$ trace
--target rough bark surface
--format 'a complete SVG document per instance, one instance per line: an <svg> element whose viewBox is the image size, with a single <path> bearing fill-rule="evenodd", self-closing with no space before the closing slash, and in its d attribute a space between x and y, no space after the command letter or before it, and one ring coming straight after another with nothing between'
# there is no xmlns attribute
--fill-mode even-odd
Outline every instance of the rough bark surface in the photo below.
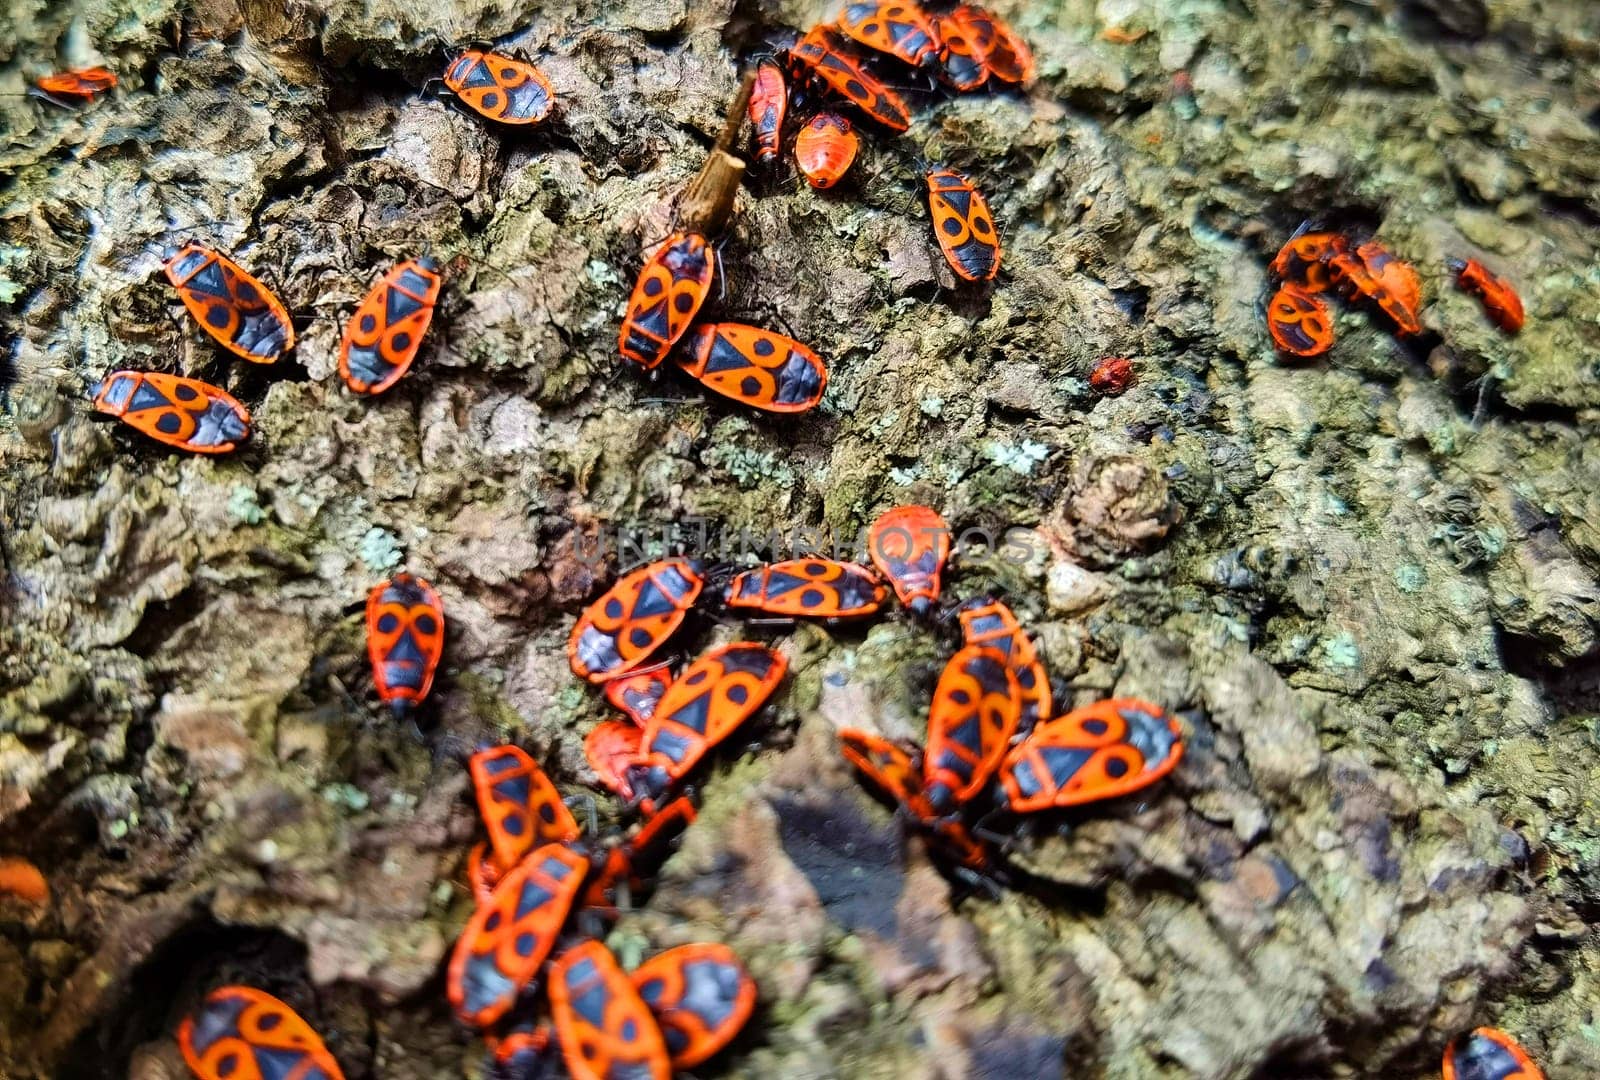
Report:
<svg viewBox="0 0 1600 1080"><path fill-rule="evenodd" d="M1600 7L1556 0L996 2L1037 49L1041 79L1031 94L928 100L908 137L872 140L851 184L822 196L781 175L750 184L726 244L724 313L788 327L833 365L824 408L801 422L751 418L666 372L653 385L618 366L615 330L644 242L660 237L735 88L735 54L833 13L817 3L420 4L377 0L107 0L11 7L0 27L1 92L64 62L107 59L124 80L112 96L77 112L0 98L9 189L0 216L0 298L20 377L0 426L5 617L0 634L0 852L38 862L55 892L47 911L0 905L0 1076L184 1076L170 1033L203 991L224 978L255 982L300 1006L354 1079L471 1076L481 1049L448 1018L439 966L470 905L460 869L476 826L458 753L481 740L519 739L569 792L585 787L582 738L604 707L570 677L561 646L598 579L575 545L596 529L698 516L727 529L857 531L886 505L926 500L959 528L1029 527L1029 560L965 551L949 586L959 596L1001 586L1034 630L1064 702L1135 693L1180 711L1192 735L1182 768L1151 793L1018 838L1014 857L1056 888L959 898L837 760L832 730L868 718L890 735L917 736L943 645L908 621L785 636L795 673L780 703L706 775L703 812L653 898L611 937L625 955L701 938L733 944L761 983L762 1011L713 1074L759 1077L1433 1077L1448 1036L1487 1021L1514 1031L1555 1078L1600 1076L1600 661ZM1325 362L1289 367L1274 357L1259 314L1270 254L1304 217L1364 225L1423 273L1429 335L1414 349L1348 310ZM306 318L294 357L267 374L229 363L182 322L158 264L177 228L231 251ZM254 409L258 437L222 461L180 457L87 415L85 388L114 367L154 367L218 380ZM375 401L346 393L335 371L340 319L390 260L429 248L448 259L447 301L413 375ZM423 738L400 728L372 700L357 606L372 583L402 564L434 580L448 604L450 640ZM420 92L453 43L502 35L537 58L560 94L560 116L542 131L508 136ZM965 168L987 194L1007 243L995 290L955 289L929 233L917 155ZM1509 339L1448 283L1445 257L1474 253L1522 287L1530 321ZM1106 355L1133 357L1138 380L1115 399L1092 393L1086 372Z"/></svg>

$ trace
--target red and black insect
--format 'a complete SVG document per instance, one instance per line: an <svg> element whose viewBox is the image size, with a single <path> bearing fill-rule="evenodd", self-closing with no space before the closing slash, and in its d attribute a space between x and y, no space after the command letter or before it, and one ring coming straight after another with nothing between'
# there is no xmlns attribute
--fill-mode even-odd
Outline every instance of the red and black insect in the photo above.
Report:
<svg viewBox="0 0 1600 1080"><path fill-rule="evenodd" d="M576 840L581 832L551 779L526 752L511 744L476 751L468 762L481 817L488 831L498 871L503 874L514 868L535 845Z"/></svg>
<svg viewBox="0 0 1600 1080"><path fill-rule="evenodd" d="M999 271L1002 254L1000 240L986 202L967 177L953 169L934 168L926 176L935 235L948 263L958 276L968 281L992 280Z"/></svg>
<svg viewBox="0 0 1600 1080"><path fill-rule="evenodd" d="M549 975L549 992L552 1015L564 1060L574 1080L669 1080L673 1068L661 1028L633 982L606 947L598 941L586 940L567 950L552 963Z"/></svg>
<svg viewBox="0 0 1600 1080"><path fill-rule="evenodd" d="M894 57L914 66L932 65L938 59L939 43L927 14L912 0L866 0L847 3L837 21L837 26L847 36L867 47Z"/></svg>
<svg viewBox="0 0 1600 1080"><path fill-rule="evenodd" d="M1041 725L1007 753L999 769L1003 805L1012 812L1023 813L1073 806L1129 794L1148 786L1171 772L1182 758L1183 743L1178 721L1156 705L1135 698L1109 699L1073 711Z"/></svg>
<svg viewBox="0 0 1600 1080"><path fill-rule="evenodd" d="M673 800L645 820L632 836L608 849L590 878L583 899L583 909L609 916L615 916L619 904L642 895L648 881L672 853L678 840L697 817L692 801L685 796Z"/></svg>
<svg viewBox="0 0 1600 1080"><path fill-rule="evenodd" d="M156 372L114 371L91 389L95 410L119 418L141 432L171 446L198 453L219 454L233 450L251 434L251 417L245 406L220 389L198 380Z"/></svg>
<svg viewBox="0 0 1600 1080"><path fill-rule="evenodd" d="M547 1066L551 1050L551 1033L548 1027L528 1025L489 1039L490 1062L482 1080L546 1080L551 1075Z"/></svg>
<svg viewBox="0 0 1600 1080"><path fill-rule="evenodd" d="M607 700L641 728L649 722L661 698L673 680L668 663L661 663L610 679L603 686L603 693Z"/></svg>
<svg viewBox="0 0 1600 1080"><path fill-rule="evenodd" d="M816 189L831 189L847 173L859 151L860 141L848 119L837 113L825 112L815 116L802 127L795 140L794 152L796 163L809 184Z"/></svg>
<svg viewBox="0 0 1600 1080"><path fill-rule="evenodd" d="M1508 334L1517 334L1524 325L1525 315L1523 303L1516 289L1507 281L1488 270L1482 263L1475 259L1460 260L1451 258L1448 263L1458 288L1476 296L1492 322Z"/></svg>
<svg viewBox="0 0 1600 1080"><path fill-rule="evenodd" d="M827 384L827 368L819 356L807 346L787 336L740 323L723 322L704 325L697 330L690 354L676 360L681 368L711 390L760 410L776 413L796 413L810 410L820 402Z"/></svg>
<svg viewBox="0 0 1600 1080"><path fill-rule="evenodd" d="M283 1001L251 986L229 985L213 990L194 1014L184 1019L177 1032L177 1041L186 1064L199 1080L265 1080L272 1077L287 1080L344 1080L340 1067L313 1028Z"/></svg>
<svg viewBox="0 0 1600 1080"><path fill-rule="evenodd" d="M682 781L705 754L719 744L766 703L784 675L788 663L780 653L757 643L737 642L711 649L693 662L667 690L645 730L638 755L625 771L625 783L646 813L652 812L666 792Z"/></svg>
<svg viewBox="0 0 1600 1080"><path fill-rule="evenodd" d="M1090 372L1089 380L1090 386L1098 392L1110 396L1120 394L1133 380L1134 372L1131 360L1119 357L1108 357L1098 360Z"/></svg>
<svg viewBox="0 0 1600 1080"><path fill-rule="evenodd" d="M1035 78L1035 63L1031 50L1026 43L1005 21L974 5L959 5L952 14L962 28L990 77L1001 81L1026 86Z"/></svg>
<svg viewBox="0 0 1600 1080"><path fill-rule="evenodd" d="M1018 33L1006 21L990 15L995 27L996 41L986 61L994 76L1004 81L1024 86L1030 85L1036 77L1036 65L1031 49Z"/></svg>
<svg viewBox="0 0 1600 1080"><path fill-rule="evenodd" d="M1297 357L1310 358L1326 353L1333 345L1335 338L1330 312L1322 299L1291 280L1282 284L1267 305L1267 325L1274 344L1281 351Z"/></svg>
<svg viewBox="0 0 1600 1080"><path fill-rule="evenodd" d="M971 801L986 785L1009 748L1020 721L1022 697L1018 682L1003 653L986 645L967 645L955 654L947 664L936 687L929 712L924 765L924 790L929 804L938 815L949 814L958 806Z"/></svg>
<svg viewBox="0 0 1600 1080"><path fill-rule="evenodd" d="M649 959L631 974L632 982L659 1025L674 1069L687 1069L703 1063L725 1047L746 1023L756 1004L756 985L731 948L718 943L693 943L672 948Z"/></svg>
<svg viewBox="0 0 1600 1080"><path fill-rule="evenodd" d="M603 721L592 729L585 741L585 757L604 787L626 800L632 800L632 791L626 779L626 769L638 756L643 738L643 729L650 721L673 680L668 664L661 663L609 679L603 686L606 699L626 715L632 723L616 720Z"/></svg>
<svg viewBox="0 0 1600 1080"><path fill-rule="evenodd" d="M910 110L902 98L880 80L866 72L858 61L847 52L846 39L833 29L820 24L811 29L790 51L789 55L798 73L816 78L875 120L897 133L905 131L910 127Z"/></svg>
<svg viewBox="0 0 1600 1080"><path fill-rule="evenodd" d="M1391 320L1402 335L1420 333L1421 325L1416 310L1420 300L1420 285L1413 270L1391 256L1377 244L1363 245L1355 252L1341 252L1331 257L1328 263L1333 284L1344 295L1353 300L1364 300L1379 308Z"/></svg>
<svg viewBox="0 0 1600 1080"><path fill-rule="evenodd" d="M371 589L366 608L368 650L380 699L389 705L397 717L404 715L427 696L443 651L445 622L442 603L436 591L424 580L407 573L401 573Z"/></svg>
<svg viewBox="0 0 1600 1080"><path fill-rule="evenodd" d="M1010 608L999 600L977 598L964 604L957 613L965 644L991 647L1003 654L1017 682L1021 700L1018 730L1025 733L1041 722L1051 719L1054 713L1051 687L1046 669L1039 659L1034 645Z"/></svg>
<svg viewBox="0 0 1600 1080"><path fill-rule="evenodd" d="M705 584L699 567L687 559L671 558L649 564L625 575L581 613L567 644L567 653L573 673L592 682L602 682L639 667L678 629Z"/></svg>
<svg viewBox="0 0 1600 1080"><path fill-rule="evenodd" d="M638 759L644 736L643 727L621 720L606 720L597 724L585 738L585 759L603 786L624 800L633 801L634 795L627 773L628 768Z"/></svg>
<svg viewBox="0 0 1600 1080"><path fill-rule="evenodd" d="M755 610L769 614L793 617L848 618L875 614L887 599L888 589L872 571L857 564L821 558L805 558L765 565L738 574L727 587L726 602L730 608Z"/></svg>
<svg viewBox="0 0 1600 1080"><path fill-rule="evenodd" d="M1269 265L1270 272L1280 281L1293 282L1309 293L1321 293L1333 287L1329 264L1336 255L1347 253L1348 243L1340 233L1326 231L1311 232L1308 223L1302 225L1280 250Z"/></svg>
<svg viewBox="0 0 1600 1080"><path fill-rule="evenodd" d="M255 363L272 363L295 346L295 333L286 307L268 288L225 256L192 242L175 251L164 263L164 271L188 310L206 332L232 353Z"/></svg>
<svg viewBox="0 0 1600 1080"><path fill-rule="evenodd" d="M590 861L564 844L550 843L536 849L497 883L489 897L475 909L456 943L448 969L447 996L458 1017L470 1026L487 1027L505 1015L537 972L551 950L590 870Z"/></svg>
<svg viewBox="0 0 1600 1080"><path fill-rule="evenodd" d="M645 962L628 977L659 1026L674 1070L687 1069L702 1063L724 1048L745 1024L755 1005L756 986L732 950L715 943L692 943L667 950ZM554 1051L551 1029L523 1020L513 1030L492 1041L492 1070L485 1080L541 1080L549 1076L550 1058Z"/></svg>
<svg viewBox="0 0 1600 1080"><path fill-rule="evenodd" d="M1414 268L1408 263L1397 258L1378 242L1369 241L1357 247L1356 254L1379 287L1367 294L1367 298L1381 308L1403 336L1421 333L1420 311L1422 296L1421 281Z"/></svg>
<svg viewBox="0 0 1600 1080"><path fill-rule="evenodd" d="M938 76L943 83L959 91L968 92L981 88L990 77L988 61L996 36L992 19L967 5L960 5L949 12L930 16L935 36L942 46L939 56Z"/></svg>
<svg viewBox="0 0 1600 1080"><path fill-rule="evenodd" d="M1458 1036L1449 1043L1443 1056L1443 1080L1544 1080L1544 1074L1518 1043L1505 1033L1493 1028L1481 1027L1464 1036Z"/></svg>
<svg viewBox="0 0 1600 1080"><path fill-rule="evenodd" d="M764 59L757 65L755 79L748 107L748 116L756 138L756 162L769 163L776 161L781 153L781 141L788 100L787 84L781 67L774 60Z"/></svg>
<svg viewBox="0 0 1600 1080"><path fill-rule="evenodd" d="M842 754L853 765L871 778L878 786L920 821L936 817L923 792L921 767L917 758L892 742L860 729L842 729L839 733Z"/></svg>
<svg viewBox="0 0 1600 1080"><path fill-rule="evenodd" d="M116 86L118 81L115 74L103 66L97 66L56 73L38 78L35 82L35 91L38 95L58 104L66 104L75 99L77 103L84 103Z"/></svg>
<svg viewBox="0 0 1600 1080"><path fill-rule="evenodd" d="M393 385L409 370L432 319L441 286L440 266L437 261L427 256L401 263L387 273L367 295L346 326L341 346L339 372L352 391L362 394L379 394Z"/></svg>
<svg viewBox="0 0 1600 1080"><path fill-rule="evenodd" d="M556 95L544 74L532 63L494 52L469 48L454 58L446 69L443 82L463 104L488 119L510 125L534 124L546 118L554 107Z"/></svg>
<svg viewBox="0 0 1600 1080"><path fill-rule="evenodd" d="M874 521L869 531L868 546L872 562L889 581L900 601L916 614L926 613L939 598L942 572L951 550L950 528L937 513L930 508L912 505L899 507L886 512Z"/></svg>
<svg viewBox="0 0 1600 1080"><path fill-rule="evenodd" d="M962 868L988 877L995 870L987 850L958 818L940 815L928 800L923 787L923 771L919 754L914 755L889 741L858 729L845 729L838 732L843 756L903 809L911 823L933 838L940 852Z"/></svg>
<svg viewBox="0 0 1600 1080"><path fill-rule="evenodd" d="M695 232L684 231L672 234L650 257L641 270L630 298L619 336L619 350L622 356L649 369L656 367L687 330L707 297L716 272L717 256L705 237Z"/></svg>

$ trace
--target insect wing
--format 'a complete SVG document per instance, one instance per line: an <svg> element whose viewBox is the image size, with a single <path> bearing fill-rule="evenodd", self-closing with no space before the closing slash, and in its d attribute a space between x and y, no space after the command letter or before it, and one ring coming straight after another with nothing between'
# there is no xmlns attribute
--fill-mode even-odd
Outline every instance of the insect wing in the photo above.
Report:
<svg viewBox="0 0 1600 1080"><path fill-rule="evenodd" d="M790 51L791 59L843 97L850 101L870 117L894 131L903 132L910 127L910 111L902 98L879 80L865 71L855 59L842 51L845 46L844 40L837 32L819 24L806 34Z"/></svg>
<svg viewBox="0 0 1600 1080"><path fill-rule="evenodd" d="M787 663L781 654L763 645L738 642L712 649L691 664L666 692L645 732L639 757L628 773L635 792L654 799L687 774L706 752L723 741L766 702L785 674Z"/></svg>
<svg viewBox="0 0 1600 1080"><path fill-rule="evenodd" d="M1009 809L1021 813L1076 805L1121 796L1145 787L1171 772L1182 758L1183 742L1176 720L1157 706L1140 699L1110 699L1068 713L1038 727L1006 756L999 773Z"/></svg>
<svg viewBox="0 0 1600 1080"><path fill-rule="evenodd" d="M1029 731L1038 723L1049 720L1053 715L1052 693L1047 673L1032 642L1009 607L999 601L980 601L964 606L959 615L965 645L988 645L1003 654L1017 681L1022 697L1022 709L1018 730Z"/></svg>
<svg viewBox="0 0 1600 1080"><path fill-rule="evenodd" d="M986 201L965 176L951 169L934 169L927 174L927 182L935 235L948 263L958 276L969 281L992 280L998 273L1002 254L999 238Z"/></svg>
<svg viewBox="0 0 1600 1080"><path fill-rule="evenodd" d="M1520 1045L1507 1034L1494 1028L1481 1027L1464 1036L1458 1036L1447 1045L1443 1060L1443 1080L1544 1080L1544 1074Z"/></svg>
<svg viewBox="0 0 1600 1080"><path fill-rule="evenodd" d="M678 359L680 367L712 391L771 413L796 413L808 410L820 402L827 384L826 365L815 352L792 338L756 327L727 322L705 325L697 331L692 355Z"/></svg>
<svg viewBox="0 0 1600 1080"><path fill-rule="evenodd" d="M886 0L882 2L848 2L837 22L839 29L852 39L872 49L888 54L914 66L932 63L938 56L938 40L928 17L917 4L906 0Z"/></svg>
<svg viewBox="0 0 1600 1080"><path fill-rule="evenodd" d="M923 766L925 787L930 802L940 813L948 813L954 806L969 801L984 787L1002 760L1018 727L1022 705L1021 691L1003 653L986 645L968 645L956 653L947 664L936 687L929 713L927 742Z"/></svg>
<svg viewBox="0 0 1600 1080"><path fill-rule="evenodd" d="M659 365L670 349L685 333L709 294L716 267L715 254L704 237L695 232L679 232L670 237L647 260L641 270L630 298L619 337L619 350L622 356L650 369Z"/></svg>
<svg viewBox="0 0 1600 1080"><path fill-rule="evenodd" d="M357 394L379 394L393 385L410 369L432 319L442 280L432 259L405 261L388 272L372 289L345 326L338 369L346 384Z"/></svg>
<svg viewBox="0 0 1600 1080"><path fill-rule="evenodd" d="M177 1032L180 1051L194 1075L205 1080L344 1080L342 1071L315 1031L285 1002L252 987L232 985L213 990L194 1014L184 1019Z"/></svg>
<svg viewBox="0 0 1600 1080"><path fill-rule="evenodd" d="M551 843L537 849L498 882L488 900L473 912L455 946L448 970L447 995L458 1017L465 1023L484 1028L504 1016L533 977L552 948L588 872L589 861L562 844Z"/></svg>
<svg viewBox="0 0 1600 1080"><path fill-rule="evenodd" d="M447 68L443 80L463 104L486 118L505 124L518 125L534 124L546 118L553 108L556 95L544 74L532 63L492 52L474 49L459 54Z"/></svg>
<svg viewBox="0 0 1600 1080"><path fill-rule="evenodd" d="M717 943L697 943L679 946L652 957L632 973L633 983L660 1026L674 1069L688 1069L703 1062L725 1047L737 1034L752 1013L756 999L756 986L732 949Z"/></svg>
<svg viewBox="0 0 1600 1080"><path fill-rule="evenodd" d="M933 16L932 22L936 37L941 43L938 76L941 81L959 91L968 92L981 88L990 76L987 58L994 41L993 23L987 20L973 21L970 7L963 5L946 14Z"/></svg>
<svg viewBox="0 0 1600 1080"><path fill-rule="evenodd" d="M194 379L154 372L114 371L95 388L94 407L99 411L117 417L147 435L169 445L193 452L215 454L231 451L251 435L250 414L242 404L218 388Z"/></svg>
<svg viewBox="0 0 1600 1080"><path fill-rule="evenodd" d="M427 581L403 572L370 591L366 611L369 657L380 699L400 713L422 701L429 692L443 650L445 625L442 601Z"/></svg>
<svg viewBox="0 0 1600 1080"><path fill-rule="evenodd" d="M502 872L510 870L537 844L576 839L581 831L553 783L536 762L519 747L508 745L477 751L468 762L481 815L489 832L496 859Z"/></svg>
<svg viewBox="0 0 1600 1080"><path fill-rule="evenodd" d="M780 65L765 59L758 65L748 109L749 120L755 133L757 146L756 160L763 163L775 161L780 156L782 132L787 108L787 85Z"/></svg>
<svg viewBox="0 0 1600 1080"><path fill-rule="evenodd" d="M1326 352L1334 344L1335 337L1328 307L1320 298L1294 283L1290 282L1281 286L1269 301L1267 315L1268 329L1274 343L1279 350L1297 357L1310 358Z"/></svg>
<svg viewBox="0 0 1600 1080"><path fill-rule="evenodd" d="M192 242L184 246L164 264L165 273L189 311L204 330L233 354L256 363L270 363L295 346L295 334L287 309L269 289L227 257Z"/></svg>
<svg viewBox="0 0 1600 1080"><path fill-rule="evenodd" d="M592 682L601 682L637 668L678 629L703 588L705 579L689 560L674 558L651 563L624 576L581 613L566 646L573 673Z"/></svg>
<svg viewBox="0 0 1600 1080"><path fill-rule="evenodd" d="M1333 257L1347 251L1347 244L1342 235L1332 232L1308 232L1303 225L1283 246L1269 265L1271 273L1281 281L1293 282L1311 293L1320 293L1332 287L1328 264Z"/></svg>
<svg viewBox="0 0 1600 1080"><path fill-rule="evenodd" d="M659 1026L631 980L602 943L588 939L562 954L551 965L549 988L552 1015L565 1061L574 1080L667 1080L671 1075L670 1058Z"/></svg>
<svg viewBox="0 0 1600 1080"><path fill-rule="evenodd" d="M951 541L949 527L935 511L923 506L904 506L887 511L874 521L869 532L869 552L872 562L889 581L900 601L920 613L937 601L940 592L942 571L950 553Z"/></svg>
<svg viewBox="0 0 1600 1080"><path fill-rule="evenodd" d="M1025 86L1033 82L1036 72L1034 57L1030 48L1020 35L1003 20L990 16L995 31L995 42L986 57L986 62L992 74L1000 80Z"/></svg>
<svg viewBox="0 0 1600 1080"><path fill-rule="evenodd" d="M1370 297L1390 318L1403 335L1413 335L1421 332L1420 312L1422 293L1420 277L1409 263L1397 258L1379 243L1370 241L1359 246L1356 253L1378 286Z"/></svg>
<svg viewBox="0 0 1600 1080"><path fill-rule="evenodd" d="M752 609L775 615L844 618L873 614L881 608L887 597L888 589L870 570L857 564L819 558L791 560L753 569L740 574L731 582L727 601L730 607Z"/></svg>

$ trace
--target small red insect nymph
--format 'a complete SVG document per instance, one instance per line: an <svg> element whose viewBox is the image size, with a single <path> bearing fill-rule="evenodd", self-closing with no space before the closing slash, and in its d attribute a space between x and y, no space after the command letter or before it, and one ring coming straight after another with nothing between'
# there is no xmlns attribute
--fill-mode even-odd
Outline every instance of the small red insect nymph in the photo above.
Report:
<svg viewBox="0 0 1600 1080"><path fill-rule="evenodd" d="M1510 283L1490 271L1477 259L1459 260L1451 259L1448 264L1456 279L1457 287L1478 297L1482 306L1492 322L1510 335L1518 333L1524 324L1525 312L1520 296Z"/></svg>
<svg viewBox="0 0 1600 1080"><path fill-rule="evenodd" d="M1101 394L1112 396L1119 394L1132 382L1134 373L1132 362L1126 358L1116 357L1107 357L1097 361L1090 373L1089 380L1091 387Z"/></svg>
<svg viewBox="0 0 1600 1080"><path fill-rule="evenodd" d="M848 119L836 113L823 113L814 117L804 126L796 137L794 150L796 163L810 185L818 189L830 189L848 172L859 151L859 138Z"/></svg>
<svg viewBox="0 0 1600 1080"><path fill-rule="evenodd" d="M75 98L82 102L88 102L101 93L113 88L118 82L116 75L105 67L98 66L57 73L41 77L35 83L37 95L61 104L63 98Z"/></svg>

